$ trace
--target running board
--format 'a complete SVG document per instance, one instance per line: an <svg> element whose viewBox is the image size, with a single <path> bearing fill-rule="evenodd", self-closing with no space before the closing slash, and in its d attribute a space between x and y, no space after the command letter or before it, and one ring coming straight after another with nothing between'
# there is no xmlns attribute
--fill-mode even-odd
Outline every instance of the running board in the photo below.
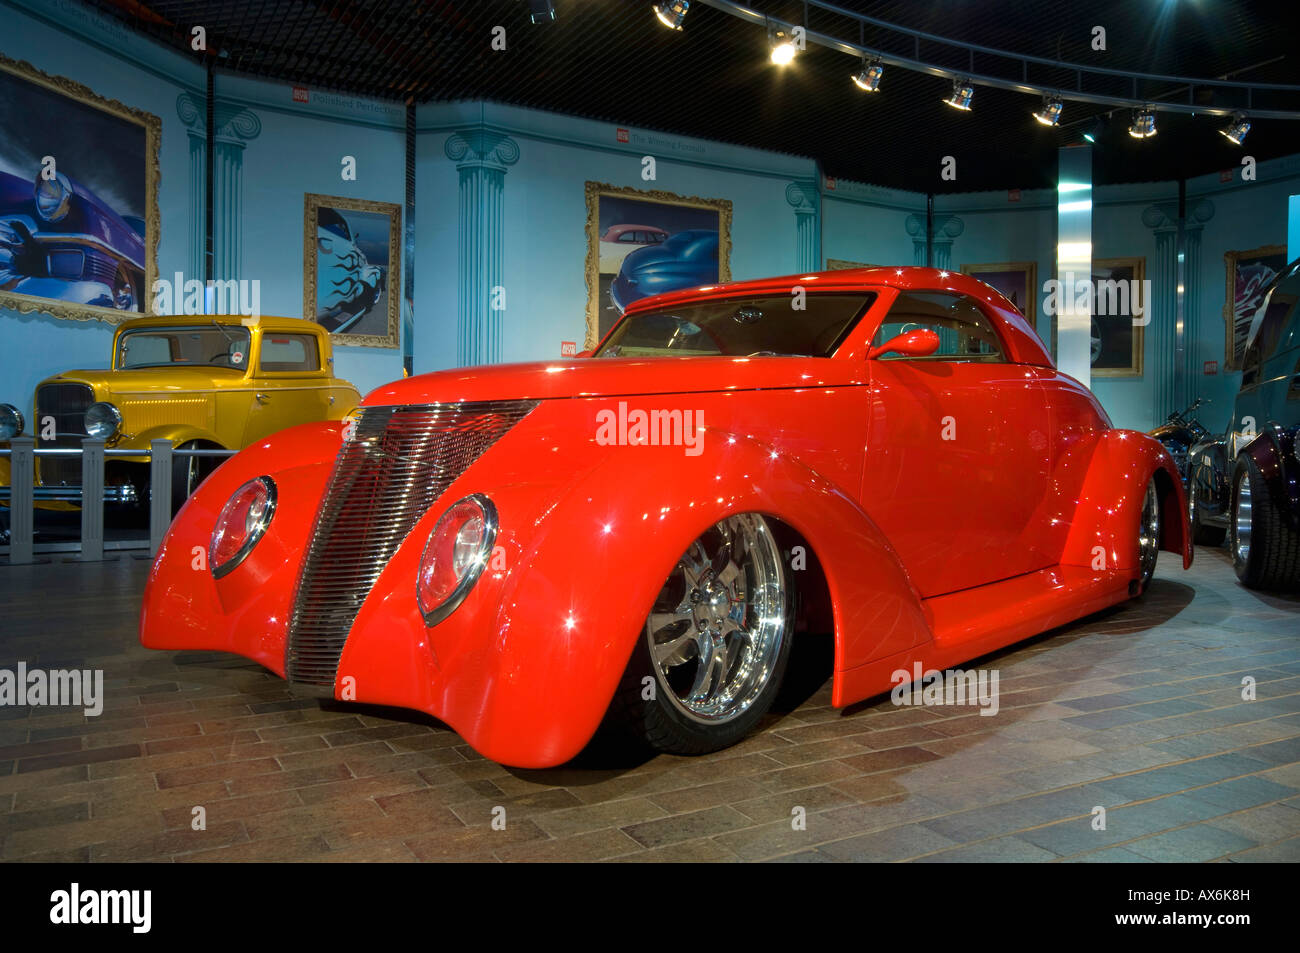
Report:
<svg viewBox="0 0 1300 953"><path fill-rule="evenodd" d="M926 670L942 670L979 657L1129 599L1131 575L1129 571L1095 571L1085 567L1059 565L975 588L923 600L934 638L901 653L844 671L835 671L831 703L838 708L889 691L898 681L893 677L898 671L911 672L917 662Z"/></svg>

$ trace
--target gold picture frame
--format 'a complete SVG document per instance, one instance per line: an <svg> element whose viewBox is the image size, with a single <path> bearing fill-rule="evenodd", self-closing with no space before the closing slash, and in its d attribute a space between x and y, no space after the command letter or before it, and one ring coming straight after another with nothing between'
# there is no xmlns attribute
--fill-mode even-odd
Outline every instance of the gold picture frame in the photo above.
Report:
<svg viewBox="0 0 1300 953"><path fill-rule="evenodd" d="M59 319L78 321L100 321L115 324L152 314L153 288L158 277L157 254L160 236L160 216L158 198L160 175L160 147L162 123L160 117L98 94L85 85L63 76L47 74L25 61L15 60L0 54L0 72L68 99L77 104L95 109L123 122L140 127L144 136L143 173L144 179L144 261L142 285L137 291L138 311L91 304L77 304L41 296L0 289L0 307L23 313L40 312ZM56 151L54 170L60 172ZM33 185L40 170L33 170ZM51 128L60 129L56 122Z"/></svg>
<svg viewBox="0 0 1300 953"><path fill-rule="evenodd" d="M1129 347L1128 364L1123 366L1097 367L1094 362L1089 375L1094 378L1141 378L1144 373L1144 361L1145 325L1132 324L1131 313L1127 327L1131 328ZM1121 258L1093 259L1091 265L1094 276L1100 270L1130 272L1130 280L1138 282L1138 288L1145 288L1145 257L1125 257ZM1058 324L1057 315L1053 314L1051 320L1051 334L1050 351L1054 362L1058 360ZM1144 313L1149 323L1154 305L1154 294L1144 301ZM1104 334L1104 327L1096 326L1097 316L1093 315L1093 326ZM1103 337L1100 345L1104 353L1106 343ZM1064 289L1063 293L1070 294L1072 289Z"/></svg>
<svg viewBox="0 0 1300 953"><path fill-rule="evenodd" d="M1245 341L1255 312L1263 301L1260 294L1270 279L1264 278L1250 283L1250 288L1238 289L1239 270L1242 262L1264 264L1261 259L1273 259L1268 265L1275 274L1287 265L1287 246L1275 243L1250 250L1225 252L1225 301L1222 313L1225 325L1225 347L1224 370L1240 370ZM1245 299L1239 307L1237 300L1240 291Z"/></svg>
<svg viewBox="0 0 1300 953"><path fill-rule="evenodd" d="M588 301L584 349L594 348L601 337L601 309L603 296L602 276L615 274L601 271L601 206L603 197L646 204L648 214L644 218L656 217L651 207L693 209L716 213L718 234L718 283L729 281L731 277L730 266L732 204L730 200L678 195L662 190L643 190L591 181L586 181L585 186L587 250L585 272ZM638 222L662 233L654 222Z"/></svg>
<svg viewBox="0 0 1300 953"><path fill-rule="evenodd" d="M1039 293L1037 278L1037 263L1030 261L982 264L976 263L962 264L961 272L985 283L1001 293L1019 309L1029 325L1037 331L1036 320L1037 301ZM1023 290L1019 280L1015 280L1015 288L1008 287L1009 283L1006 275L1023 275ZM1015 293L1020 293L1023 303L1017 302Z"/></svg>
<svg viewBox="0 0 1300 953"><path fill-rule="evenodd" d="M318 234L321 208L387 217L387 260L384 264L382 302L378 301L341 326L346 330L331 331L331 341L341 345L395 348L399 346L399 322L402 281L401 266L401 205L392 203L310 193L304 193L303 241L303 318L328 326L327 321L341 320L333 316L322 321L318 311L318 255L322 253L318 246ZM359 327L374 308L382 305L379 313L384 315L383 333L358 332L345 329Z"/></svg>

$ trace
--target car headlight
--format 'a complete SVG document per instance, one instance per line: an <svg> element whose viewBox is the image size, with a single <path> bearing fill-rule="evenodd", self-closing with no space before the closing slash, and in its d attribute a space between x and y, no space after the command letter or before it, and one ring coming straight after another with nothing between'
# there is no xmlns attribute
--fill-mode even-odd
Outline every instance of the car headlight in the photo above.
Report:
<svg viewBox="0 0 1300 953"><path fill-rule="evenodd" d="M25 427L25 421L21 412L17 407L7 404L0 404L0 441L6 441L21 434Z"/></svg>
<svg viewBox="0 0 1300 953"><path fill-rule="evenodd" d="M235 569L245 559L265 533L275 512L277 497L276 485L270 476L261 476L246 483L236 490L224 506L215 524L209 547L209 566L214 578L219 579Z"/></svg>
<svg viewBox="0 0 1300 953"><path fill-rule="evenodd" d="M106 402L96 402L89 407L86 412L84 422L87 435L93 438L107 440L117 434L122 424L122 416L120 412L113 404Z"/></svg>
<svg viewBox="0 0 1300 953"><path fill-rule="evenodd" d="M497 512L493 503L482 494L474 494L457 501L440 517L431 533L419 563L416 585L417 602L428 626L436 625L458 608L479 578L491 555L498 530Z"/></svg>
<svg viewBox="0 0 1300 953"><path fill-rule="evenodd" d="M69 210L73 189L66 175L57 172L53 179L47 179L43 176L38 176L35 186L34 197L37 210L43 219L50 222L58 222L66 216Z"/></svg>

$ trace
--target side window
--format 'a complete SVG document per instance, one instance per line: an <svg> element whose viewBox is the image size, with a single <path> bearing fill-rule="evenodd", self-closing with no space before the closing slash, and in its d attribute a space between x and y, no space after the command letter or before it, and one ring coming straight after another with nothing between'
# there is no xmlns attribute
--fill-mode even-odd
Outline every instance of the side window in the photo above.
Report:
<svg viewBox="0 0 1300 953"><path fill-rule="evenodd" d="M995 328L973 299L966 296L943 292L904 292L899 295L875 335L872 344L878 346L904 332L918 328L934 330L940 338L940 345L935 354L921 358L905 358L897 354L883 355L882 360L902 359L953 362L1005 362L1006 358Z"/></svg>
<svg viewBox="0 0 1300 953"><path fill-rule="evenodd" d="M1275 290L1266 299L1262 306L1258 324L1248 341L1242 361L1243 373L1241 387L1253 386L1258 383L1262 363L1273 356L1284 337L1284 333L1297 301L1296 295L1278 294Z"/></svg>
<svg viewBox="0 0 1300 953"><path fill-rule="evenodd" d="M294 334L266 333L262 339L260 369L265 372L308 372L320 370L320 365L317 341L313 335Z"/></svg>

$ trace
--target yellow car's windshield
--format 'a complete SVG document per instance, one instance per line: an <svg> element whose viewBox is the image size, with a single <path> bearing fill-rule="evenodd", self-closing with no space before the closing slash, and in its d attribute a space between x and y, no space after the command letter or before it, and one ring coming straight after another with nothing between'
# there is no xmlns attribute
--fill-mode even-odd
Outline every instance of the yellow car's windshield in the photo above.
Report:
<svg viewBox="0 0 1300 953"><path fill-rule="evenodd" d="M201 366L246 369L249 356L250 335L245 327L212 325L169 328L143 328L122 333L115 362L116 369L149 368L172 366Z"/></svg>

